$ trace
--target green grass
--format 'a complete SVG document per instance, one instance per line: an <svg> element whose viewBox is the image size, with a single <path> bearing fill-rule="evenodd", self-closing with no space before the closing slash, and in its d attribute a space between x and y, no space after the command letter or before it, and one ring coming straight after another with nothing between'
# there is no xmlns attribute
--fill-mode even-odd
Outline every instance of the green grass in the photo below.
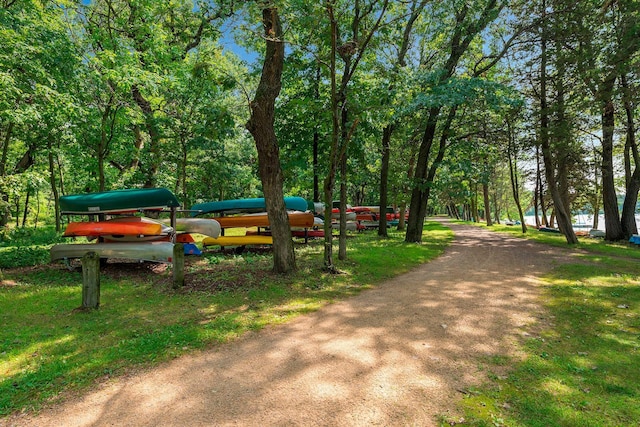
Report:
<svg viewBox="0 0 640 427"><path fill-rule="evenodd" d="M348 239L348 261L337 261L337 245L334 252L336 265L344 274L322 274L323 242L316 242L296 247L298 273L280 277L270 273L271 254L247 253L242 255L210 253L187 264L186 287L177 291L171 290L171 272L140 271L141 266L137 264L109 267L101 277L100 309L87 312L75 310L81 303L81 272L68 270L60 264L5 270L0 291L0 417L24 410L38 410L46 400L58 398L63 392L76 393L88 389L98 381L166 361L184 354L231 340L248 331L283 322L300 314L315 310L331 301L346 298L427 261L441 253L452 238L452 232L436 223L427 222L422 244L405 244L401 233L391 231L389 239L379 239L374 232L362 233Z"/></svg>
<svg viewBox="0 0 640 427"><path fill-rule="evenodd" d="M640 259L640 246L626 242L606 242L600 238L578 237L579 244L570 246L576 249L584 250L592 253L617 257L634 258ZM525 238L549 245L561 247L567 247L566 239L563 235L556 233L541 232L532 227L528 227L527 233L523 234L520 226L493 225L489 227L482 223L477 223L465 222L465 223L487 228L497 232L506 233L514 237Z"/></svg>
<svg viewBox="0 0 640 427"><path fill-rule="evenodd" d="M547 314L529 329L521 344L522 358L499 357L484 361L489 372L489 381L481 387L470 391L462 403L464 425L481 426L625 426L640 425L640 265L634 259L637 252L635 248L624 248L621 244L608 249L603 242L585 242L580 248L595 253L582 258L590 264L573 264L560 266L545 278L543 305ZM551 236L537 236L535 232L530 237L548 242ZM443 421L444 426L456 421L452 419Z"/></svg>

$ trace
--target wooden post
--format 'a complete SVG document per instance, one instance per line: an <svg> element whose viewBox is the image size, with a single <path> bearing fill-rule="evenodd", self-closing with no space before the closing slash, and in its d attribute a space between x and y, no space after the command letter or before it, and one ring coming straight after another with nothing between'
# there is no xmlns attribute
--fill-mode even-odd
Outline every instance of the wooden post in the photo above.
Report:
<svg viewBox="0 0 640 427"><path fill-rule="evenodd" d="M184 284L184 245L181 243L175 243L173 249L173 288L176 289L181 288Z"/></svg>
<svg viewBox="0 0 640 427"><path fill-rule="evenodd" d="M82 298L82 309L98 309L100 302L100 258L98 254L94 252L88 252L81 258L82 266L83 283Z"/></svg>

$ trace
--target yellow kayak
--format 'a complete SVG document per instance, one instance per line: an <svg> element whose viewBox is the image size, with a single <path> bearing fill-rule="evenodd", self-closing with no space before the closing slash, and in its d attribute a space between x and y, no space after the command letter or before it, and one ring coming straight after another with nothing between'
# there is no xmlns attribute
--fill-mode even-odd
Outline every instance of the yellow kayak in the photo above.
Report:
<svg viewBox="0 0 640 427"><path fill-rule="evenodd" d="M221 246L235 246L258 245L272 245L273 241L272 236L260 235L246 235L244 236L221 236L216 238L208 237L202 241L203 246L212 246L216 245Z"/></svg>

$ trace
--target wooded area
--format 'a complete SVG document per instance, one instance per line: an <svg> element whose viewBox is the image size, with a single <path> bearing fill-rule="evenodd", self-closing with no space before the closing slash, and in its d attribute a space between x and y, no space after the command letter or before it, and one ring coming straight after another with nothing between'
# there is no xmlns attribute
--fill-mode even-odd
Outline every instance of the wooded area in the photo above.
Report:
<svg viewBox="0 0 640 427"><path fill-rule="evenodd" d="M636 1L496 0L363 0L201 1L105 0L88 1L0 0L0 226L60 225L57 204L60 195L137 187L167 187L187 206L203 201L265 196L269 202L287 194L342 205L390 205L409 211L405 241L420 243L425 215L443 212L487 223L518 218L526 232L524 212L534 210L536 226L557 224L569 243L578 241L571 225L575 212L604 213L607 240L621 240L638 233L635 216L640 180L640 156L637 145L640 72L640 3ZM281 271L296 267L291 248L273 246L282 259ZM333 266L330 232L325 245L325 266ZM345 227L341 227L340 256L346 256ZM268 204L270 216L284 210L284 205Z"/></svg>

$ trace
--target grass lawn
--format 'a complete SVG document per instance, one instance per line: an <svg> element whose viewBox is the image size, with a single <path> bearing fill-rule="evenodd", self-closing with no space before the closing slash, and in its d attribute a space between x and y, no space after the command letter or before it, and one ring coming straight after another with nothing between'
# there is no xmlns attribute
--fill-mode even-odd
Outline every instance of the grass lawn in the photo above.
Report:
<svg viewBox="0 0 640 427"><path fill-rule="evenodd" d="M609 245L595 239L582 239L576 249L587 251L582 257L588 264L563 265L544 278L543 302L547 315L531 326L530 331L521 339L522 358L515 359L500 357L484 361L482 367L489 372L490 381L478 389L470 390L463 401L464 420L443 420L443 425L504 426L640 426L640 285L640 247L624 244ZM525 237L565 247L564 237L532 230ZM522 236L519 227L496 226L495 230Z"/></svg>
<svg viewBox="0 0 640 427"><path fill-rule="evenodd" d="M97 382L138 369L143 369L198 349L207 348L233 339L248 331L283 322L336 300L348 297L434 258L443 251L452 238L452 232L437 223L427 222L422 245L403 243L404 234L390 230L390 239L379 239L374 231L356 234L348 239L348 261L337 261L337 246L334 253L337 266L344 274L330 275L322 273L323 241L296 245L298 273L288 276L277 276L269 272L272 263L270 252L246 252L242 254L212 252L189 260L186 266L186 287L176 291L171 288L171 270L148 269L148 264L109 264L101 275L100 309L86 312L76 310L81 304L81 272L69 270L61 264L43 264L32 267L9 268L1 264L0 292L0 417L22 410L37 410L44 402L66 393L82 392ZM32 249L25 238L16 245L0 245L0 255L5 262L30 259L35 263L48 258L48 248L40 242Z"/></svg>

